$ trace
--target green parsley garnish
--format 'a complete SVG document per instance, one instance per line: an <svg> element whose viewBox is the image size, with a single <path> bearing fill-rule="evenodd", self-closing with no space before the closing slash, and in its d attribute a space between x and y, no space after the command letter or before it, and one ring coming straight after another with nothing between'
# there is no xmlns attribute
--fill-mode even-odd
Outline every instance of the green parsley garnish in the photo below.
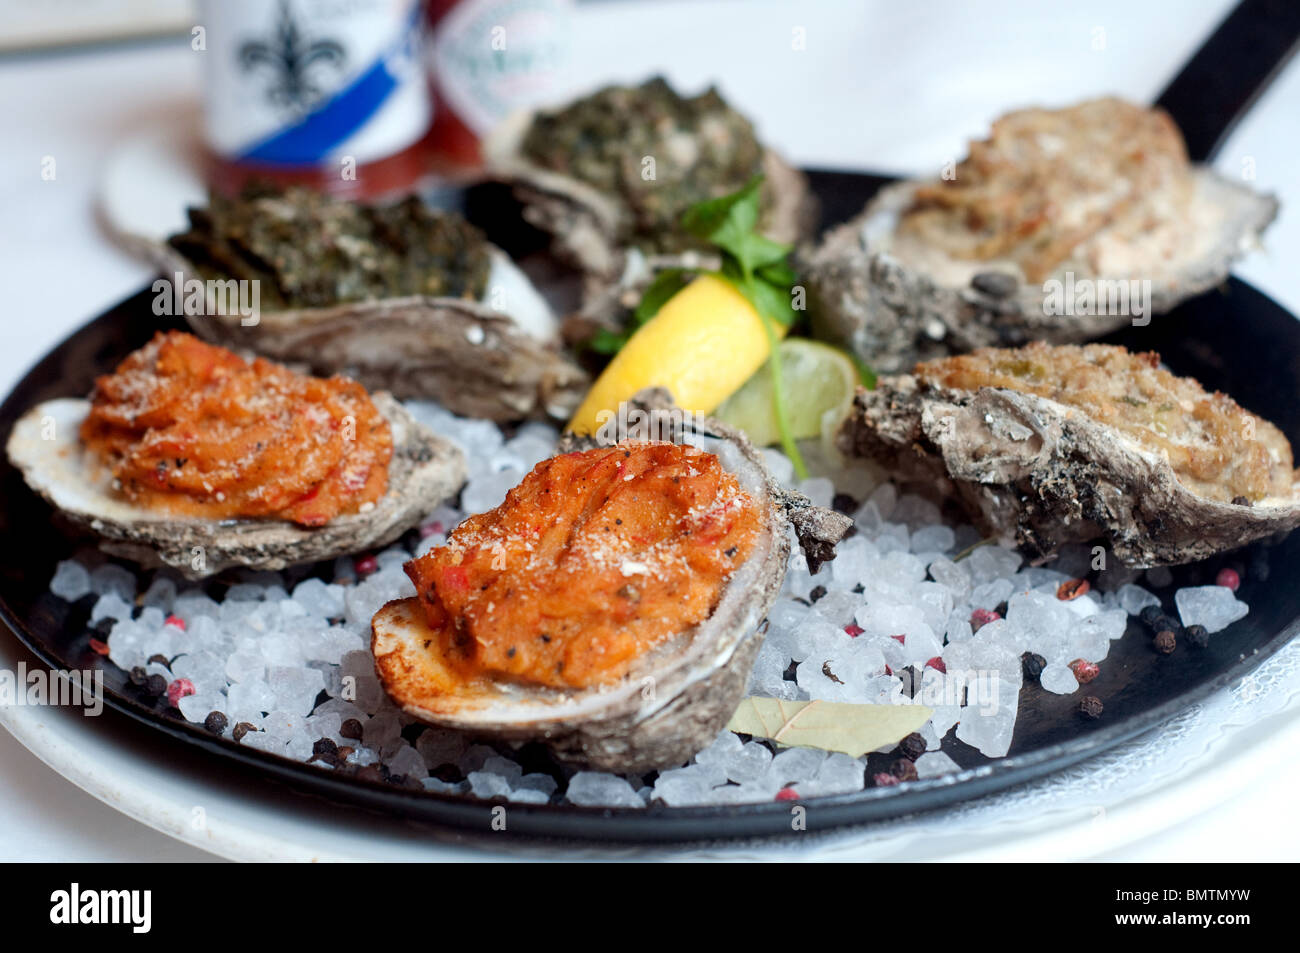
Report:
<svg viewBox="0 0 1300 953"><path fill-rule="evenodd" d="M792 246L771 240L756 231L759 222L762 176L757 176L738 192L692 205L681 217L682 229L717 248L721 252L722 266L715 274L732 284L753 306L762 319L770 346L769 371L772 376L774 407L783 450L791 460L801 480L809 474L790 430L785 404L777 327L791 328L800 317L793 304L793 289L798 277L787 261ZM650 319L701 270L674 268L659 272L644 293L627 330L621 334L602 329L586 343L589 348L602 354L616 354L636 330Z"/></svg>

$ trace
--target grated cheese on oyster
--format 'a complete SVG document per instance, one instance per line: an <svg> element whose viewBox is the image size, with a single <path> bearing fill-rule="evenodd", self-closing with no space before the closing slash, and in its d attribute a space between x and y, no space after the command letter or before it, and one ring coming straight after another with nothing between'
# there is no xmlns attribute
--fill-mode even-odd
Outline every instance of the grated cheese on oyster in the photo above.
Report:
<svg viewBox="0 0 1300 953"><path fill-rule="evenodd" d="M1289 442L1274 425L1249 413L1224 394L1208 394L1192 379L1180 378L1158 367L1158 356L1106 345L1052 346L1039 343L1019 349L991 349L917 365L913 374L881 377L874 391L859 390L837 442L846 455L873 459L962 502L986 532L1019 543L1033 558L1048 558L1066 543L1105 538L1122 563L1140 567L1188 563L1300 525L1300 491Z"/></svg>
<svg viewBox="0 0 1300 953"><path fill-rule="evenodd" d="M1254 248L1277 211L1276 199L1189 162L1179 132L1165 113L1108 97L1059 110L1030 109L1009 113L995 122L989 139L971 143L969 156L938 180L901 182L883 189L857 218L831 231L803 260L815 319L822 330L886 372L902 371L916 361L984 346L1020 345L1035 338L1061 344L1089 340L1132 322L1141 324L1225 280L1232 262Z"/></svg>

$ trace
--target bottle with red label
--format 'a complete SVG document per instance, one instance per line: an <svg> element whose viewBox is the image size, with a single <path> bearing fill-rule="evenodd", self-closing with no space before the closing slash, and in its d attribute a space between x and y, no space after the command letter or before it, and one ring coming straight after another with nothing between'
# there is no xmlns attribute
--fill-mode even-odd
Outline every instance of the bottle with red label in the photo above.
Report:
<svg viewBox="0 0 1300 953"><path fill-rule="evenodd" d="M479 142L494 126L515 111L553 102L569 90L570 78L566 71L571 58L574 0L428 0L429 21L434 35L428 55L436 105L433 127L434 148L441 159L461 168L473 168L481 163Z"/></svg>

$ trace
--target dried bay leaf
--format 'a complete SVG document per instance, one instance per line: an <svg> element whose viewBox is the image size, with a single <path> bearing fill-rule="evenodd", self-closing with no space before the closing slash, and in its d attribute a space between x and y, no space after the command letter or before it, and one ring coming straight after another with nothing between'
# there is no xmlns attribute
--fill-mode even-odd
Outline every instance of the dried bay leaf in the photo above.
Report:
<svg viewBox="0 0 1300 953"><path fill-rule="evenodd" d="M794 701L752 696L743 700L727 726L731 731L769 739L788 746L802 746L843 753L856 757L894 743L921 728L933 713L933 709L921 705L857 704L820 701Z"/></svg>

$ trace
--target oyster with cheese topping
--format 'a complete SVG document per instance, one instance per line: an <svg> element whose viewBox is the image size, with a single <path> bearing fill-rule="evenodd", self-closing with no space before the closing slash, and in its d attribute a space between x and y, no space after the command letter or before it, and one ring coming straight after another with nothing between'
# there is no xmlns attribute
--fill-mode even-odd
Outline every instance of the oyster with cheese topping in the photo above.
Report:
<svg viewBox="0 0 1300 953"><path fill-rule="evenodd" d="M1241 407L1226 394L1205 392L1194 379L1178 377L1159 366L1158 354L1134 354L1112 345L1052 346L1038 343L1017 349L980 349L971 354L917 364L912 374L879 378L875 391L860 390L838 440L845 454L873 459L961 500L986 532L1017 541L1032 557L1047 558L1063 544L1104 537L1124 564L1143 567L1191 562L1300 525L1300 490L1290 444L1278 428Z"/></svg>
<svg viewBox="0 0 1300 953"><path fill-rule="evenodd" d="M1180 131L1165 113L1108 97L1057 110L1025 109L995 120L989 139L971 143L969 155L935 180L901 182L883 189L857 218L833 230L803 259L813 314L823 334L844 342L881 371L900 371L916 361L980 347L1020 345L1034 339L1067 344L1097 337L1133 321L1141 324L1223 281L1233 261L1258 245L1260 236L1277 213L1277 201L1206 167L1189 164Z"/></svg>

